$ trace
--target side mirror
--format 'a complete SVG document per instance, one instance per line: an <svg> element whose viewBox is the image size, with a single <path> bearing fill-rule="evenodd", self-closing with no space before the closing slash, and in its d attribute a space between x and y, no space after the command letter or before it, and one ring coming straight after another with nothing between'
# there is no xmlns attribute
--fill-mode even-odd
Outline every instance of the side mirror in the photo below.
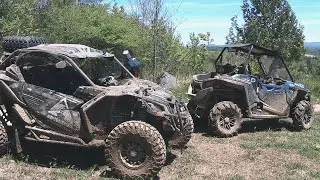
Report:
<svg viewBox="0 0 320 180"><path fill-rule="evenodd" d="M56 65L56 68L61 69L65 68L67 65L66 61L58 61L60 62L56 63L55 67Z"/></svg>

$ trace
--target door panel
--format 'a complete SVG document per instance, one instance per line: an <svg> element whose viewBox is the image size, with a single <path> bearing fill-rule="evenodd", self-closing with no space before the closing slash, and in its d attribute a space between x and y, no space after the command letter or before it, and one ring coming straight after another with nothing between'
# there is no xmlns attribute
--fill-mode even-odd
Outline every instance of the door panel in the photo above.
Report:
<svg viewBox="0 0 320 180"><path fill-rule="evenodd" d="M22 90L22 98L25 102L32 110L37 116L39 116L42 123L49 127L66 134L73 135L79 134L81 122L80 115L77 109L83 102L82 100L69 95L67 95L45 88L25 83Z"/></svg>
<svg viewBox="0 0 320 180"><path fill-rule="evenodd" d="M272 108L282 113L284 113L289 107L287 100L287 94L283 86L272 84L261 84L261 88L258 93L258 95L261 101L262 101L268 105Z"/></svg>

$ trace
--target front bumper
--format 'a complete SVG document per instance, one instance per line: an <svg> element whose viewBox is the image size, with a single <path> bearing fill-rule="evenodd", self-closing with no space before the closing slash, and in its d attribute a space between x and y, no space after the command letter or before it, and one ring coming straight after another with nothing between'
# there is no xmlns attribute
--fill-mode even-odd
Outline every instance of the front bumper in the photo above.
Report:
<svg viewBox="0 0 320 180"><path fill-rule="evenodd" d="M165 113L163 114L165 119L167 120L163 121L163 129L166 131L171 131L176 133L174 134L182 134L183 128L185 127L186 123L188 123L193 120L192 119L190 113L189 113L187 108L184 103L185 102L180 101L176 101L174 108L172 108L170 113Z"/></svg>

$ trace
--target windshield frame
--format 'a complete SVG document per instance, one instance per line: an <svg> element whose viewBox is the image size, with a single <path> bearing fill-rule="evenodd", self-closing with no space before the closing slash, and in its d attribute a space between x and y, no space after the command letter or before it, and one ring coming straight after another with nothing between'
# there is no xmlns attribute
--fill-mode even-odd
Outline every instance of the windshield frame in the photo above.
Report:
<svg viewBox="0 0 320 180"><path fill-rule="evenodd" d="M120 78L123 74L123 70L121 66L112 58L111 60L110 57L88 57L86 58L72 58L79 67L90 77L92 81L96 81L99 79L104 78L108 76L112 76L116 79Z"/></svg>
<svg viewBox="0 0 320 180"><path fill-rule="evenodd" d="M89 61L94 61L94 59L99 59L99 60L106 61L113 61L118 67L120 71L118 72L114 75L110 75L110 76L114 76L115 79L120 79L125 76L125 74L124 72L128 73L129 76L134 79L136 78L124 65L121 61L114 56L102 56L100 57L92 57L93 59L85 58L75 58L74 61L78 61L81 62L78 60ZM77 62L74 63L81 69L93 82L98 80L96 79L94 79L90 78L88 74L82 69L81 64L80 64ZM104 77L98 77L101 78L106 78Z"/></svg>
<svg viewBox="0 0 320 180"><path fill-rule="evenodd" d="M258 46L252 44L246 46L250 46L249 51L247 51L247 52L240 48L237 48L237 46L232 46L232 45L224 47L216 59L214 63L214 67L212 68L216 69L219 60L222 65L223 55L225 52L229 52L227 53L234 52L229 50L230 49L231 49L248 54L245 64L246 65L252 61L253 61L256 59L258 61L259 67L262 71L265 77L268 76L265 68L260 58L263 56L265 56L272 57L274 62L277 58L279 58L281 62L289 76L291 81L294 82L294 80L287 66L284 61L283 57L278 53L274 52L275 53L269 53L272 52L273 51L263 48L262 49L268 50L267 51L268 53L263 53L258 56L259 55L254 55L252 52L254 48L258 47ZM258 58L253 58L253 57L257 57ZM242 46L240 45L239 45L240 47ZM243 46L245 46L244 44ZM262 47L259 47L260 48Z"/></svg>
<svg viewBox="0 0 320 180"><path fill-rule="evenodd" d="M268 56L270 57L274 60L272 61L276 61L276 59L279 59L281 63L281 64L285 69L287 73L289 76L291 82L294 82L294 80L286 64L285 63L283 58L281 58L283 57L279 55L277 56ZM265 76L268 76L268 74L264 65L261 61L261 57L260 57L258 58L257 59L258 63ZM281 77L280 79L282 79Z"/></svg>
<svg viewBox="0 0 320 180"><path fill-rule="evenodd" d="M83 76L89 85L94 86L96 85L82 70L71 58L65 55L61 54L57 54L53 53L43 50L28 50L24 51L20 51L18 52L23 54L19 54L19 56L17 60L13 63L16 64L18 66L20 62L23 58L24 57L30 54L35 53L44 53L49 55L53 57L59 61L66 61L68 63L77 71ZM62 57L64 58L62 60L61 56ZM60 55L61 57L59 57Z"/></svg>

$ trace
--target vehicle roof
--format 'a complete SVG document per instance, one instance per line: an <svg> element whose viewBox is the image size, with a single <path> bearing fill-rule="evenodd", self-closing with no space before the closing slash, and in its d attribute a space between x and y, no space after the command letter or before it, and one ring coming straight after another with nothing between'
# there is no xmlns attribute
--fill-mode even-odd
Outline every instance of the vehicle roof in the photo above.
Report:
<svg viewBox="0 0 320 180"><path fill-rule="evenodd" d="M61 54L70 57L74 58L78 58L103 57L112 57L115 55L106 52L104 53L103 51L92 48L91 47L79 44L43 44L36 46L27 48L27 50L40 50L45 51L56 54Z"/></svg>
<svg viewBox="0 0 320 180"><path fill-rule="evenodd" d="M231 49L242 51L248 53L252 47L251 53L252 55L259 56L265 55L270 56L279 56L280 54L276 51L271 50L251 43L252 44L230 44L219 46L219 47Z"/></svg>

